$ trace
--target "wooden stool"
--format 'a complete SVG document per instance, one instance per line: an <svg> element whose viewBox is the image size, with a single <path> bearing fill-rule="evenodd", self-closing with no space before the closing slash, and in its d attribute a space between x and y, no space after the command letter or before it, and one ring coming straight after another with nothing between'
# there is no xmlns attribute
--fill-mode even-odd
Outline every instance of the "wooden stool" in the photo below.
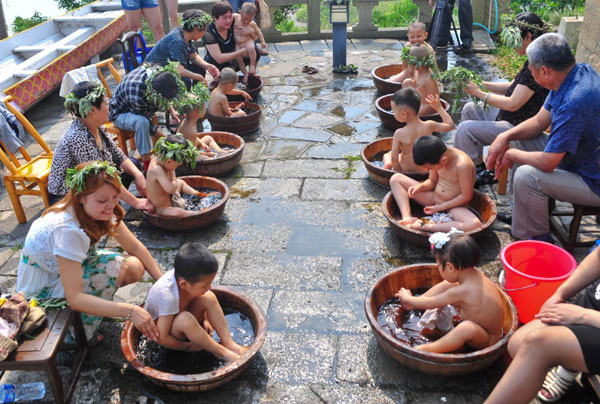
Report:
<svg viewBox="0 0 600 404"><path fill-rule="evenodd" d="M598 375L594 375L588 374L588 380L593 389L598 397L600 398L600 376Z"/></svg>
<svg viewBox="0 0 600 404"><path fill-rule="evenodd" d="M127 145L127 141L129 141L131 149L134 150L136 149L135 138L135 132L123 130L115 126L113 122L109 122L104 125L107 131L108 132L116 136L118 147L123 151L126 156L129 156Z"/></svg>
<svg viewBox="0 0 600 404"><path fill-rule="evenodd" d="M48 403L52 402L61 404L70 402L76 386L88 348L81 318L79 313L67 308L59 311L51 311L47 313L45 328L40 327L32 333L36 337L32 340L25 340L10 354L6 360L0 362L0 370L45 371L54 396L54 401L43 401ZM75 350L77 353L67 381L64 386L57 368L56 359L57 351ZM76 344L59 346L64 340L70 325L74 328Z"/></svg>
<svg viewBox="0 0 600 404"><path fill-rule="evenodd" d="M582 247L594 245L594 241L577 242L577 237L581 221L583 216L590 215L596 216L596 223L600 223L600 207L594 207L572 204L574 210L570 211L555 211L556 201L550 197L549 201L550 223L550 228L557 237L565 249L572 254L574 247ZM561 216L573 216L570 224L568 234L559 218Z"/></svg>

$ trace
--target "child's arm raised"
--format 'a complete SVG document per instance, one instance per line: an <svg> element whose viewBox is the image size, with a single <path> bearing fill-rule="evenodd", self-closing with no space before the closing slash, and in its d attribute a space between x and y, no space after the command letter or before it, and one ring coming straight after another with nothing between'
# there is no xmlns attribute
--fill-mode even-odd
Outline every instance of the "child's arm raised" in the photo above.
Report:
<svg viewBox="0 0 600 404"><path fill-rule="evenodd" d="M177 182L176 178L172 179L169 178L169 174L160 166L156 166L151 169L156 180L163 189L167 194L172 194L176 192L177 188Z"/></svg>
<svg viewBox="0 0 600 404"><path fill-rule="evenodd" d="M462 292L459 287L456 287L448 289L442 293L432 296L413 296L409 290L402 288L394 296L399 299L402 305L406 310L417 309L430 309L443 307L449 304L454 305L461 301Z"/></svg>
<svg viewBox="0 0 600 404"><path fill-rule="evenodd" d="M432 132L448 132L453 129L454 129L455 125L452 118L443 107L441 103L439 95L429 94L426 98L426 102L439 114L442 119L441 123L434 121L425 121L425 123Z"/></svg>
<svg viewBox="0 0 600 404"><path fill-rule="evenodd" d="M164 316L158 317L156 325L159 331L159 337L157 343L163 347L168 349L182 351L188 351L192 350L193 344L187 341L183 341L176 338L170 333L175 315L170 315L168 316Z"/></svg>

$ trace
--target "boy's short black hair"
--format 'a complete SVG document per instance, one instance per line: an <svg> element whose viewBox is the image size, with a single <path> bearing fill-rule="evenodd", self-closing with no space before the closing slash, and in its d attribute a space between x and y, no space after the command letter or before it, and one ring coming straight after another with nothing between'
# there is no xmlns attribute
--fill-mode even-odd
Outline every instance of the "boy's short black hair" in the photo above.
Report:
<svg viewBox="0 0 600 404"><path fill-rule="evenodd" d="M448 262L452 263L457 270L460 270L473 267L479 264L481 257L481 249L475 240L467 234L454 233L450 235L450 240L441 249L435 248L433 250L433 254L435 259L440 261L443 267Z"/></svg>
<svg viewBox="0 0 600 404"><path fill-rule="evenodd" d="M418 138L413 147L413 159L415 163L420 166L427 164L438 164L443 154L447 151L447 147L442 140L432 135L426 135Z"/></svg>
<svg viewBox="0 0 600 404"><path fill-rule="evenodd" d="M418 114L420 107L421 103L420 96L417 90L411 87L407 87L397 91L392 95L391 100L397 107L401 107L405 106L410 108L415 111L416 114Z"/></svg>
<svg viewBox="0 0 600 404"><path fill-rule="evenodd" d="M177 94L179 89L177 83L176 79L172 73L166 71L160 73L155 76L152 82L152 88L163 96L168 99L174 98Z"/></svg>
<svg viewBox="0 0 600 404"><path fill-rule="evenodd" d="M186 146L187 146L187 141L186 143L185 137L179 134L172 134L167 136L165 140L167 142L165 143L176 144L180 144Z"/></svg>
<svg viewBox="0 0 600 404"><path fill-rule="evenodd" d="M199 281L203 277L215 274L218 269L218 262L214 255L202 244L197 242L185 243L178 251L174 261L174 265L175 275L177 279L182 278L192 284Z"/></svg>

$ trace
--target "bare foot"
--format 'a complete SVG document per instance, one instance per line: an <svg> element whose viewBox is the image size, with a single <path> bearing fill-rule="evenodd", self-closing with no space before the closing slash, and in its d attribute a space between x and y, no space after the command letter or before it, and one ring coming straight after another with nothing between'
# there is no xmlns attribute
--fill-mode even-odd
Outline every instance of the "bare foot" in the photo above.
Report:
<svg viewBox="0 0 600 404"><path fill-rule="evenodd" d="M422 220L418 219L409 225L407 227L418 230L423 230L424 223Z"/></svg>
<svg viewBox="0 0 600 404"><path fill-rule="evenodd" d="M245 85L249 84L248 83L249 74L250 73L246 72L243 77L242 83Z"/></svg>
<svg viewBox="0 0 600 404"><path fill-rule="evenodd" d="M404 226L408 226L407 227L416 221L419 220L418 218L410 216L411 217L403 218L402 220L398 221L398 223Z"/></svg>
<svg viewBox="0 0 600 404"><path fill-rule="evenodd" d="M237 353L236 353L226 348L221 352L220 351L220 355L215 355L218 357L228 362L233 362L241 355Z"/></svg>
<svg viewBox="0 0 600 404"><path fill-rule="evenodd" d="M247 351L249 347L242 346L236 343L235 341L231 340L231 342L227 343L223 343L223 346L227 348L229 350L239 355L240 355Z"/></svg>

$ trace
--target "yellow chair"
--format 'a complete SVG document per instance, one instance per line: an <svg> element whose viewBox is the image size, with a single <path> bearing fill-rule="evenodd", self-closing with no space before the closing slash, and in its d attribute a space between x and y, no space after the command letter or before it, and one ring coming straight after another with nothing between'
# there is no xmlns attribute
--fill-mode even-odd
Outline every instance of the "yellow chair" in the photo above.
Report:
<svg viewBox="0 0 600 404"><path fill-rule="evenodd" d="M49 208L49 202L47 188L48 178L51 166L53 153L30 122L10 103L13 97L9 96L2 100L7 108L16 118L44 150L39 156L32 158L22 146L19 151L25 162L20 161L18 157L8 151L3 143L0 152L0 160L10 173L4 176L4 180L11 202L19 223L25 223L27 221L23 207L20 200L21 195L39 195L43 200L45 207Z"/></svg>

